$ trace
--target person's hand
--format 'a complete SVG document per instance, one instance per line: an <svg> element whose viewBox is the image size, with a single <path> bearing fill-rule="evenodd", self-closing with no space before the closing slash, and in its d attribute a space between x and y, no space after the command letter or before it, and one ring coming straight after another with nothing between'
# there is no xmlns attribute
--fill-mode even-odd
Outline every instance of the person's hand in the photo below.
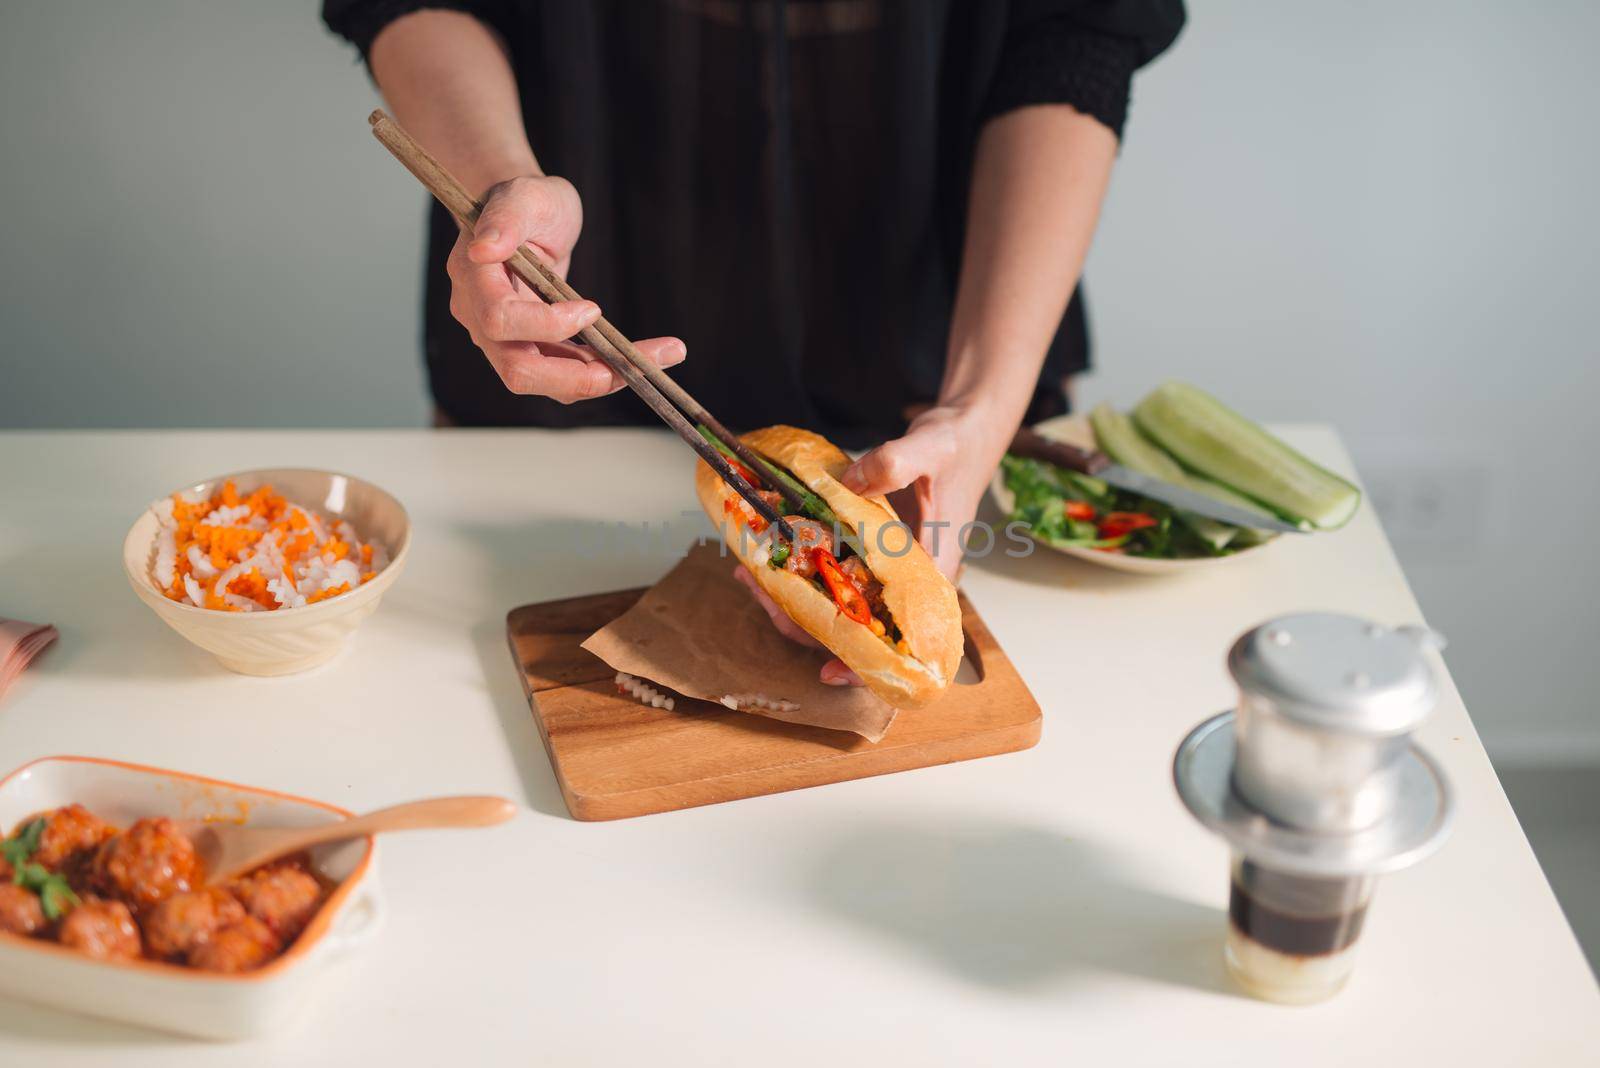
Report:
<svg viewBox="0 0 1600 1068"><path fill-rule="evenodd" d="M845 486L861 496L896 495L894 503L901 517L915 532L942 572L954 583L962 561L961 529L973 520L983 494L1015 428L982 408L948 405L930 408L913 419L905 435L876 447L847 469L841 480Z"/></svg>
<svg viewBox="0 0 1600 1068"><path fill-rule="evenodd" d="M492 186L473 233L460 234L447 261L447 271L452 282L450 309L494 367L506 387L514 393L546 396L565 404L601 396L623 389L624 382L589 349L568 340L601 317L600 308L591 300L547 304L504 264L520 246L527 244L533 253L565 277L582 224L582 205L576 189L562 177L528 175ZM678 338L664 337L635 342L640 352L664 368L684 360L687 348Z"/></svg>
<svg viewBox="0 0 1600 1068"><path fill-rule="evenodd" d="M877 447L848 468L841 479L847 488L863 496L896 495L895 507L947 577L954 581L961 564L960 530L975 517L977 506L1014 429L982 409L951 405L928 409L913 420L905 435ZM792 621L741 565L734 576L749 589L780 633L801 644L821 649L820 643ZM858 676L837 659L831 659L820 669L822 682L832 685L863 685Z"/></svg>
<svg viewBox="0 0 1600 1068"><path fill-rule="evenodd" d="M741 565L735 568L734 577L749 590L754 598L767 614L776 629L785 637L803 646L820 649L825 648L790 618L787 614L759 585L747 569ZM863 681L838 658L832 658L821 667L820 680L827 685L863 685Z"/></svg>

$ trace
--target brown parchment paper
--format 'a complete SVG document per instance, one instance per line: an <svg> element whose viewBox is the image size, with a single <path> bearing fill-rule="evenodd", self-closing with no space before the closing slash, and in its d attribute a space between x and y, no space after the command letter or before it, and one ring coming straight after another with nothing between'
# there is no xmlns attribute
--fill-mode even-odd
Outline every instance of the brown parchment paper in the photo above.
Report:
<svg viewBox="0 0 1600 1068"><path fill-rule="evenodd" d="M584 641L582 646L614 668L685 696L726 704L725 697L740 698L738 710L794 723L853 732L873 742L881 740L897 711L862 687L832 687L820 682L819 669L832 654L799 645L779 634L749 591L732 577L738 560L720 552L720 542L698 544L628 611ZM758 707L747 699L752 695L795 704L794 710Z"/></svg>

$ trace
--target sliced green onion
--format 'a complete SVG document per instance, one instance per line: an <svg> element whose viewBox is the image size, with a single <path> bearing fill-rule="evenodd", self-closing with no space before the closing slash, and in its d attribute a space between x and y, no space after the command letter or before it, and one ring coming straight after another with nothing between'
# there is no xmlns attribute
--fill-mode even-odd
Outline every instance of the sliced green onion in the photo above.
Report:
<svg viewBox="0 0 1600 1068"><path fill-rule="evenodd" d="M802 499L801 511L807 517L832 528L841 540L865 560L864 550L854 531L843 523L823 498L812 491L791 474L757 454L756 458L771 476L794 491ZM696 424L699 433L727 458L743 463L738 456L703 424Z"/></svg>

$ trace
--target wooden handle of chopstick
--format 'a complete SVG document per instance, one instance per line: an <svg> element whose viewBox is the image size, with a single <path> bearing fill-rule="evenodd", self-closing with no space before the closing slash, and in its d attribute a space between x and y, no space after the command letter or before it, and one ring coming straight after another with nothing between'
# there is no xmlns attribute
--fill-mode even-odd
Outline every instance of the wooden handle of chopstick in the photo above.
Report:
<svg viewBox="0 0 1600 1068"><path fill-rule="evenodd" d="M374 135L432 194L455 218L458 224L465 227L475 224L480 210L478 204L464 186L381 109L376 109L368 117Z"/></svg>
<svg viewBox="0 0 1600 1068"><path fill-rule="evenodd" d="M622 333L602 317L578 335L734 490L785 538L794 541L794 530L729 464L662 393L680 405L732 449L758 477L777 484L753 455L744 460L749 450L632 344ZM481 207L462 184L387 114L379 108L368 117L375 137L435 196L464 230L475 226ZM519 248L506 264L547 302L582 299L561 277L525 248ZM780 491L790 496L792 491L778 483Z"/></svg>
<svg viewBox="0 0 1600 1068"><path fill-rule="evenodd" d="M637 350L633 343L603 317L593 325L597 331L643 373L646 378L694 421L703 425L716 437L730 448L742 463L758 476L769 489L775 489L798 510L804 508L805 498L788 483L770 476L763 463L743 441L729 430L663 370ZM566 281L549 269L523 247L517 254L524 257L560 291L564 300L582 299Z"/></svg>

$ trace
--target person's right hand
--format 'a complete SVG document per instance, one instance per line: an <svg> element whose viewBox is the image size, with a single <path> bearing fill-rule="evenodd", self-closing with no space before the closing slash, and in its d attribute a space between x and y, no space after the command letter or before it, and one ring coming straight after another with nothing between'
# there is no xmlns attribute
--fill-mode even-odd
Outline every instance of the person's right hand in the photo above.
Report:
<svg viewBox="0 0 1600 1068"><path fill-rule="evenodd" d="M515 393L546 396L565 404L621 390L625 383L586 346L567 341L600 317L600 308L589 299L547 304L504 264L522 244L564 277L582 225L582 205L576 189L565 178L528 175L492 186L473 234L460 234L446 264L452 283L450 309L494 367L506 387ZM636 341L636 348L663 368L684 360L687 347L677 338L665 337Z"/></svg>

